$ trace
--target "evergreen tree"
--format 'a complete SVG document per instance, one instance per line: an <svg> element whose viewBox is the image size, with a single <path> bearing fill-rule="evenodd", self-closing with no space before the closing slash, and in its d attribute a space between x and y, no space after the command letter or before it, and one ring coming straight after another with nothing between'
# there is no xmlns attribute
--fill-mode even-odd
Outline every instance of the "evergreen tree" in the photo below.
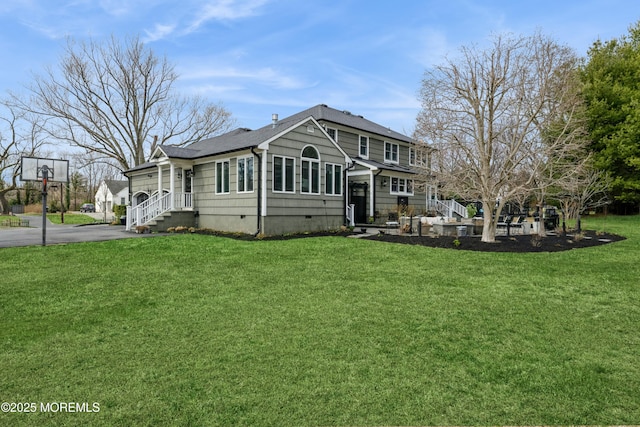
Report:
<svg viewBox="0 0 640 427"><path fill-rule="evenodd" d="M588 59L582 70L583 92L587 106L588 128L592 140L591 149L594 153L596 167L603 169L609 173L613 179L611 191L614 202L612 208L616 213L636 213L640 205L640 108L640 30L640 21L629 29L629 34L606 42L596 41L588 52Z"/></svg>

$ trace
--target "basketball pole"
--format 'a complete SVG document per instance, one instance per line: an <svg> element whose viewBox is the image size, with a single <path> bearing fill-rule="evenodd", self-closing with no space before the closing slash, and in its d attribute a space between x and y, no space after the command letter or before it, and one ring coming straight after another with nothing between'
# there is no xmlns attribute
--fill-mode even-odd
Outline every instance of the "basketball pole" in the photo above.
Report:
<svg viewBox="0 0 640 427"><path fill-rule="evenodd" d="M46 224L47 220L46 216L47 206L47 190L48 170L49 168L45 165L43 165L41 170L43 187L42 192L42 246L46 246Z"/></svg>

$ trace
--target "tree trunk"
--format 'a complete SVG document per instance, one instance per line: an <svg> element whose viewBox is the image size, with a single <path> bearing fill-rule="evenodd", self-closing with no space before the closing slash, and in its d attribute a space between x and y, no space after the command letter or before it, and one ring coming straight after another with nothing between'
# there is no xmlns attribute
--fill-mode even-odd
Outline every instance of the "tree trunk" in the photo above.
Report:
<svg viewBox="0 0 640 427"><path fill-rule="evenodd" d="M12 190L13 188L11 187L0 190L0 213L4 215L10 214L9 213L9 204L6 198L6 193Z"/></svg>
<svg viewBox="0 0 640 427"><path fill-rule="evenodd" d="M495 215L493 213L493 206L489 207L489 204L483 202L483 231L481 240L482 242L495 243L496 228L497 222Z"/></svg>

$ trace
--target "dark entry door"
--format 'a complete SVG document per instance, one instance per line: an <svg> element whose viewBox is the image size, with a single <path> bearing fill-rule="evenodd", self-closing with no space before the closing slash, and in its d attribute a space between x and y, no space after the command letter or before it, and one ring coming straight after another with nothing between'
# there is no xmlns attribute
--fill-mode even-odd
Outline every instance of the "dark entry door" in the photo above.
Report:
<svg viewBox="0 0 640 427"><path fill-rule="evenodd" d="M367 223L367 207L368 187L368 183L350 183L350 203L354 205L354 222L362 224Z"/></svg>

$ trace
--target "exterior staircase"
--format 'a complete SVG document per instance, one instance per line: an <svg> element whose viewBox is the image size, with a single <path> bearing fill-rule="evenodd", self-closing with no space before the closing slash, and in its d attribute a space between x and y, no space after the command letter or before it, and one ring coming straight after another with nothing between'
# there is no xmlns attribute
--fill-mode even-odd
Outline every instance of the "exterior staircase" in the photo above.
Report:
<svg viewBox="0 0 640 427"><path fill-rule="evenodd" d="M162 231L172 226L176 220L183 221L179 225L183 225L188 226L195 222L195 216L193 210L193 202L191 193L174 193L168 192L161 195L156 194L145 201L133 207L127 206L126 225L126 231L134 230L139 226L147 226L156 228Z"/></svg>
<svg viewBox="0 0 640 427"><path fill-rule="evenodd" d="M450 200L431 200L429 208L433 209L440 215L452 218L457 217L464 218L468 218L468 214L467 210L465 206L452 199Z"/></svg>

